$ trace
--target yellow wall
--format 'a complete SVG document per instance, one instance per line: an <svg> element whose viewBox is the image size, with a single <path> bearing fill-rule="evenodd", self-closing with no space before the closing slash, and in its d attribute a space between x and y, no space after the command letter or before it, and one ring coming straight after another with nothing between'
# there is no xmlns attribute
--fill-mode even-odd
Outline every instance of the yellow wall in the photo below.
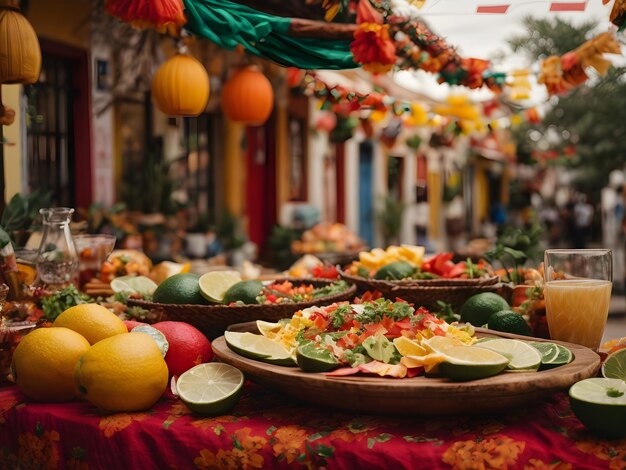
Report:
<svg viewBox="0 0 626 470"><path fill-rule="evenodd" d="M26 15L39 37L59 42L83 49L88 49L90 41L89 30L89 19L92 6L92 2L88 0L30 0Z"/></svg>
<svg viewBox="0 0 626 470"><path fill-rule="evenodd" d="M21 191L21 155L22 151L20 129L22 118L20 111L19 101L21 90L21 85L2 85L2 103L16 111L15 122L10 126L3 126L3 133L5 140L12 144L4 146L5 197L5 200L10 200L13 195Z"/></svg>

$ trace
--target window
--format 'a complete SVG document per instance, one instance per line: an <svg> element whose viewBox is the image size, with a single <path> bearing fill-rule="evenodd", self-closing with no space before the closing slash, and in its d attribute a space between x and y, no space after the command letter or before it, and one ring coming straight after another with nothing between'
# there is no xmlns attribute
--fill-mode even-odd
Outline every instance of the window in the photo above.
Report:
<svg viewBox="0 0 626 470"><path fill-rule="evenodd" d="M36 84L26 87L27 107L26 125L27 131L27 181L30 189L51 190L55 205L73 207L75 200L73 179L74 169L74 145L72 103L74 91L71 84L72 70L72 61L49 54L43 54L43 61L40 79Z"/></svg>

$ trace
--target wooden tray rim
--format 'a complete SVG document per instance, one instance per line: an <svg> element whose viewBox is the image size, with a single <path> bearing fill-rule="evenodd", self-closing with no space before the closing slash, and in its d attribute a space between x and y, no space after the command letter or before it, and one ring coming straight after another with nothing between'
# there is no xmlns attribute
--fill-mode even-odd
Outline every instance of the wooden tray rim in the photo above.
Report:
<svg viewBox="0 0 626 470"><path fill-rule="evenodd" d="M217 357L224 362L239 368L254 378L262 378L268 383L273 381L277 387L286 388L282 378L296 379L305 383L315 384L318 389L322 385L328 394L351 392L356 393L365 392L389 394L389 400L393 399L393 395L404 396L409 393L417 397L439 394L438 399L443 397L452 402L469 396L474 397L479 396L484 398L528 394L529 399L534 398L537 392L546 393L555 392L566 388L578 381L595 375L600 367L600 356L590 349L576 344L497 332L481 328L476 328L477 335L517 339L526 341L551 342L565 346L573 352L575 358L570 364L538 372L506 372L484 379L462 382L453 382L443 378L427 378L423 376L399 379L376 377L350 376L344 377L328 377L321 373L306 373L295 367L278 366L243 357L230 350L222 336L212 341L213 349ZM230 325L229 330L242 331L249 331L257 328L253 322Z"/></svg>

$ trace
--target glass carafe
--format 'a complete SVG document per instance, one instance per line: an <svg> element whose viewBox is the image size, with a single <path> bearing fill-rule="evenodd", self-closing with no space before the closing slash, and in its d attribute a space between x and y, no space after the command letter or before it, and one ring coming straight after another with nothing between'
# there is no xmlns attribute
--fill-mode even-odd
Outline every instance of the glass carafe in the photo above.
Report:
<svg viewBox="0 0 626 470"><path fill-rule="evenodd" d="M37 258L37 271L39 279L44 283L53 288L61 288L71 283L76 284L78 279L79 261L76 249L70 231L70 222L75 209L60 207L58 208L45 208L40 210L43 220L43 234Z"/></svg>

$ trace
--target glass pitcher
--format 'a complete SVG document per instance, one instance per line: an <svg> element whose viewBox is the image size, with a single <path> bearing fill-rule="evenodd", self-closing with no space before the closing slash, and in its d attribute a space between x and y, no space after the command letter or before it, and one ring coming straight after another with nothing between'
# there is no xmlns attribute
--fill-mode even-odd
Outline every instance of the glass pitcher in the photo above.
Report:
<svg viewBox="0 0 626 470"><path fill-rule="evenodd" d="M70 222L75 209L60 207L58 208L45 208L40 210L43 220L43 234L37 258L37 271L39 279L50 287L62 287L71 283L76 284L78 279L79 261L76 249L70 231Z"/></svg>

